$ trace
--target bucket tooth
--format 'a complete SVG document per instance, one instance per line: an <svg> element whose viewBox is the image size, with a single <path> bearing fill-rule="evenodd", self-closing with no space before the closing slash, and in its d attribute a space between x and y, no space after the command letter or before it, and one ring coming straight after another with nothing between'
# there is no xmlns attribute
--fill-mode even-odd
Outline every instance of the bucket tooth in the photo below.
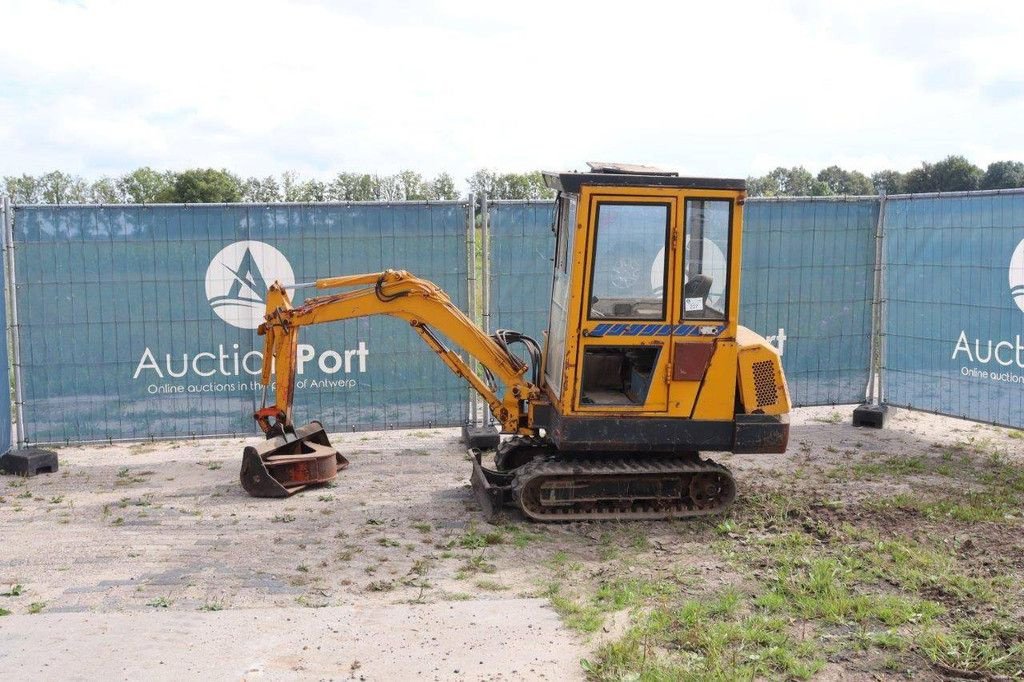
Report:
<svg viewBox="0 0 1024 682"><path fill-rule="evenodd" d="M338 471L347 468L349 461L332 446L321 423L316 421L296 429L276 435L257 445L244 447L240 478L243 488L251 495L257 497L287 497L311 485L323 484L335 478Z"/></svg>

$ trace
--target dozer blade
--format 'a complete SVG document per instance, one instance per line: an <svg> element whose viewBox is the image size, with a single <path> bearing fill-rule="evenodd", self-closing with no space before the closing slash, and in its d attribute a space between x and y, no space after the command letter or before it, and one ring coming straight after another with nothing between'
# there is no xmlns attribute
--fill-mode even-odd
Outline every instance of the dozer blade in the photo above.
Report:
<svg viewBox="0 0 1024 682"><path fill-rule="evenodd" d="M240 474L240 480L243 487L250 495L257 497L287 497L310 485L323 484L335 478L338 471L348 467L349 461L332 446L321 423L314 421L304 426L272 437L257 446L245 446Z"/></svg>

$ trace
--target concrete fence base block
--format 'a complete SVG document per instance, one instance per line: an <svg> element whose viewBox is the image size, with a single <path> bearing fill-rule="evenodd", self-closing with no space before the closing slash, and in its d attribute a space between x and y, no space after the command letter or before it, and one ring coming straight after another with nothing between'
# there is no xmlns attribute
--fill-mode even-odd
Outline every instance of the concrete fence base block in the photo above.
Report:
<svg viewBox="0 0 1024 682"><path fill-rule="evenodd" d="M485 450L497 448L500 441L500 436L499 432L495 427L491 426L464 425L462 429L462 441L469 447Z"/></svg>
<svg viewBox="0 0 1024 682"><path fill-rule="evenodd" d="M34 476L41 473L56 473L58 469L58 456L55 451L35 448L27 448L10 452L0 457L0 472L11 475L28 476Z"/></svg>
<svg viewBox="0 0 1024 682"><path fill-rule="evenodd" d="M887 405L863 403L856 408L853 413L852 423L855 427L884 428L886 423L890 417L894 410Z"/></svg>

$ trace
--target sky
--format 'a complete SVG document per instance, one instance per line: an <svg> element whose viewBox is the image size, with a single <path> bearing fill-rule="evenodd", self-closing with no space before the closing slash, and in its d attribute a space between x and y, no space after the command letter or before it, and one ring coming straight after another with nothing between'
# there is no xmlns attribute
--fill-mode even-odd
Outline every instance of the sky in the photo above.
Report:
<svg viewBox="0 0 1024 682"><path fill-rule="evenodd" d="M244 176L297 171L301 176L327 178L341 171L390 173L409 168L429 176L445 170L461 181L479 167L505 171L581 169L588 160L653 164L691 175L745 177L802 164L813 171L832 164L868 172L888 168L904 170L957 153L983 166L1001 159L1024 160L1024 3L956 0L819 2L809 0L704 2L389 0L173 0L0 0L0 175L62 170L90 178L119 174L144 165L156 168L225 167Z"/></svg>

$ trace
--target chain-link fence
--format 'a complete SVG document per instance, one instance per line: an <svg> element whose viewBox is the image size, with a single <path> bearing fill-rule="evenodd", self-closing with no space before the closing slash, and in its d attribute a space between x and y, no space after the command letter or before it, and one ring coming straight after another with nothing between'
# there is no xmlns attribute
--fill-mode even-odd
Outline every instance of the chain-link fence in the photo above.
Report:
<svg viewBox="0 0 1024 682"><path fill-rule="evenodd" d="M9 312L20 317L12 332L17 394L14 401L22 442L57 442L252 433L251 413L260 403L261 340L253 331L263 311L263 292L270 281L301 282L325 276L402 268L440 284L459 306L493 330L510 327L540 339L547 324L553 250L552 201L489 201L479 225L472 202L159 206L15 206L7 213L14 239L8 243ZM1014 426L1024 426L1024 344L1020 338L1024 307L1024 192L878 198L751 199L746 202L740 322L765 336L781 352L795 405L854 403L862 401L872 365L882 374L882 393L888 403ZM369 429L461 424L469 413L465 388L400 320L375 317L308 328L300 340L296 422L320 417L333 429ZM877 271L881 275L878 321L871 322ZM0 406L0 447L9 423ZM872 328L879 342L872 363Z"/></svg>
<svg viewBox="0 0 1024 682"><path fill-rule="evenodd" d="M1024 428L1024 194L1020 190L963 194L893 196L885 200L884 240L885 248L884 269L885 295L883 334L883 393L886 403L999 424Z"/></svg>
<svg viewBox="0 0 1024 682"><path fill-rule="evenodd" d="M265 288L276 279L288 284L334 275L404 267L439 284L465 310L467 274L466 234L472 211L466 202L391 204L277 204L261 205L16 207L14 225L14 259L20 338L25 442L50 442L252 433L252 413L261 401L262 340L254 331L262 317ZM402 320L373 317L303 329L298 354L296 422L316 417L338 430L461 424L465 415L465 390ZM297 301L310 290L296 289Z"/></svg>

